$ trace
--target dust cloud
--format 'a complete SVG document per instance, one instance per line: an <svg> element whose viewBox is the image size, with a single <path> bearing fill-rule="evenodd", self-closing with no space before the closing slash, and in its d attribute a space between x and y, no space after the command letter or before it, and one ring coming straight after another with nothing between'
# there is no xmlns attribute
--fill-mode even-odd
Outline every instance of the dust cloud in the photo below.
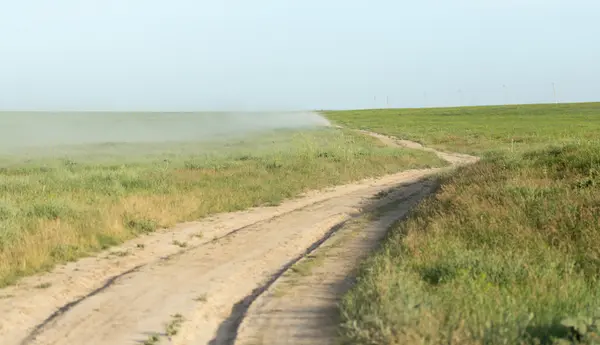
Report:
<svg viewBox="0 0 600 345"><path fill-rule="evenodd" d="M300 129L329 126L329 122L316 112L233 113L103 113L99 112L79 113L43 113L7 112L0 114L0 153L5 153L17 149L37 147L45 148L66 145L98 144L107 143L149 143L207 141L229 137L241 136L280 129Z"/></svg>

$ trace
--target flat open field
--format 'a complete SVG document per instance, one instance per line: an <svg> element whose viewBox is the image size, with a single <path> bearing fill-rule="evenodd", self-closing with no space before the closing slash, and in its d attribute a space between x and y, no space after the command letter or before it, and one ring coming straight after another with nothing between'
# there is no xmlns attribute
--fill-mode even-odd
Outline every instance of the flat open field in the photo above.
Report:
<svg viewBox="0 0 600 345"><path fill-rule="evenodd" d="M387 148L375 139L348 131L318 127L325 120L305 115L278 117L274 115L225 116L215 114L0 114L0 212L0 286L15 282L17 278L34 273L120 243L127 239L184 221L199 219L214 213L240 210L261 205L276 205L283 199L296 196L306 191L415 168L433 167L443 164L435 155L423 152Z"/></svg>
<svg viewBox="0 0 600 345"><path fill-rule="evenodd" d="M379 133L390 135L419 142L434 148L480 155L494 151L507 152L511 151L522 152L544 147L549 144L561 144L600 141L600 122L598 118L600 103L577 103L571 104L521 105L448 108L396 109L341 111L326 112L327 117L335 122L348 127L366 129Z"/></svg>
<svg viewBox="0 0 600 345"><path fill-rule="evenodd" d="M112 135L108 141L80 129L76 137L58 129L52 140L40 135L35 146L5 144L0 163L0 278L0 339L7 344L209 344L213 345L332 344L336 341L351 344L597 344L600 321L600 147L600 103L412 110L402 109L326 112L325 117L347 128L328 127L323 119L310 114L291 123L271 117L263 127L257 117L243 123L252 131L223 131L216 136L204 128L200 135L190 128L206 126L206 119L187 114L170 123L154 113L123 126L136 134L128 142L117 125L96 123ZM161 130L137 129L153 121L160 121ZM444 152L400 139L414 139ZM183 127L181 141L170 135ZM451 151L476 154L480 159ZM43 145L60 139L61 145ZM173 226L181 221L202 220Z"/></svg>
<svg viewBox="0 0 600 345"><path fill-rule="evenodd" d="M333 122L415 140L443 149L475 153L485 158L444 177L438 193L421 204L408 219L393 226L381 249L364 262L356 285L344 297L341 306L342 339L349 344L595 344L600 341L600 145L600 103L436 109L398 109L334 112L326 113Z"/></svg>

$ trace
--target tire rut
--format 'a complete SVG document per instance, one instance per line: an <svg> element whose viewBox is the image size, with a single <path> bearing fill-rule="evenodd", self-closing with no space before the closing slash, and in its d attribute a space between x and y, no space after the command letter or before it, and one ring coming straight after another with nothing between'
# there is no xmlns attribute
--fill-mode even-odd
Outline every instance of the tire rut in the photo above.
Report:
<svg viewBox="0 0 600 345"><path fill-rule="evenodd" d="M210 345L230 345L234 344L238 334L238 330L248 310L252 305L259 298L292 268L296 264L319 249L327 241L345 227L350 222L363 216L365 213L356 213L331 227L324 235L306 249L303 253L287 263L277 272L263 285L258 287L249 295L237 303L232 310L230 317L221 324L215 338L210 343ZM398 200L394 196L391 200L388 196L385 201L377 203L376 207L370 207L375 210L379 207L384 207L389 204L401 201L408 201L416 195L421 193L420 189ZM399 188L395 186L393 189Z"/></svg>
<svg viewBox="0 0 600 345"><path fill-rule="evenodd" d="M353 272L357 265L379 242L393 223L405 217L413 206L436 189L437 185L433 180L424 180L407 187L400 188L391 196L393 200L381 210L380 214L368 216L362 214L362 222L347 222L338 232L315 251L320 258L318 264L295 273L284 275L267 290L256 298L239 328L234 345L275 345L334 344L338 323L336 305L339 297L353 284Z"/></svg>
<svg viewBox="0 0 600 345"><path fill-rule="evenodd" d="M280 345L332 345L337 344L337 335L340 320L337 305L341 296L353 285L354 273L360 261L377 246L391 225L407 216L411 208L436 190L438 184L431 181L423 181L419 191L405 196L405 189L395 193L392 198L396 199L391 208L387 207L379 216L369 220L364 224L346 224L338 229L334 238L330 238L314 250L321 258L317 268L309 269L310 273L285 275L291 267L267 288L254 298L238 328L234 333L236 339L232 342L215 343L215 345ZM367 131L360 131L377 138L388 145L424 150L434 153L455 167L474 163L480 159L477 157L454 153L442 152L427 148L418 143L399 139ZM359 239L355 234L363 235ZM296 262L301 264L302 259Z"/></svg>

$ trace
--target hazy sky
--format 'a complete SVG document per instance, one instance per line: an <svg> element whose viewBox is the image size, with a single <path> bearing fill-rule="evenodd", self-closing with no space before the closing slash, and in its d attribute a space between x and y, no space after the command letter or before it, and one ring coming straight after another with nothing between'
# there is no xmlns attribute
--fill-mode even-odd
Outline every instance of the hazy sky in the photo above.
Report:
<svg viewBox="0 0 600 345"><path fill-rule="evenodd" d="M384 107L387 95L391 107L413 107L463 104L503 104L507 98L510 103L553 102L552 82L556 82L559 101L600 100L600 0L219 0L0 0L0 109L93 110L233 110L352 108Z"/></svg>

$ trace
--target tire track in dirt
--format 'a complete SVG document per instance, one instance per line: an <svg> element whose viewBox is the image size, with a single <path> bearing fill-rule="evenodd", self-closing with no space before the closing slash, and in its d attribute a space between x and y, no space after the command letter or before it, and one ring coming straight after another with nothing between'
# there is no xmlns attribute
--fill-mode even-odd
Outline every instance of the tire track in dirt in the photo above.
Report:
<svg viewBox="0 0 600 345"><path fill-rule="evenodd" d="M84 258L58 267L49 273L24 278L18 284L0 290L0 344L17 344L29 334L35 334L47 323L82 301L89 295L104 290L129 273L144 266L156 264L169 259L175 259L184 252L194 251L199 247L226 240L228 236L252 226L260 225L304 208L368 188L372 185L383 187L394 182L400 177L410 175L411 171L385 177L378 179L369 179L349 185L334 187L324 191L312 191L296 199L287 201L276 207L260 207L244 211L215 215L199 222L194 222L178 225L174 229L164 230L132 240L119 247L99 254L95 257ZM184 250L172 243L188 243L188 249ZM42 285L48 286L43 289L36 288Z"/></svg>
<svg viewBox="0 0 600 345"><path fill-rule="evenodd" d="M363 216L364 212L355 214L334 226L321 238L310 246L304 253L285 265L268 281L263 285L255 289L252 293L236 304L229 318L220 326L216 336L209 344L221 344L219 345L233 344L237 337L238 329L252 303L264 293L268 291L274 284L279 283L280 279L295 265L316 251L327 241L333 236L337 235L338 231L345 228L352 221ZM421 181L417 181L402 191L411 193L401 198L402 201L408 201L416 195L422 193ZM372 211L385 206L390 203L398 202L396 192L391 200L389 197L378 202L371 210ZM384 194L389 195L390 191L385 190Z"/></svg>
<svg viewBox="0 0 600 345"><path fill-rule="evenodd" d="M363 222L346 224L340 228L336 234L316 250L316 255L298 260L295 274L291 269L255 299L248 309L244 318L235 334L234 345L270 345L274 344L301 345L331 345L336 344L339 323L337 305L339 299L352 285L353 274L360 261L366 257L386 234L390 226L407 215L412 207L434 191L438 184L432 180L425 180L418 183L418 193L411 193L410 187L400 188L390 196L395 201L379 210L379 214L371 217L361 216ZM441 158L456 166L474 163L479 158L461 154L442 152L427 148L417 143L397 139L372 132L362 131L379 139L388 145L406 147L434 152ZM317 265L310 262L318 259ZM220 344L231 344L225 341Z"/></svg>
<svg viewBox="0 0 600 345"><path fill-rule="evenodd" d="M276 207L257 208L246 211L217 215L200 222L188 223L131 241L94 258L87 258L59 267L49 273L23 279L18 285L0 290L0 343L4 345L29 344L138 344L147 341L158 344L168 339L171 344L226 344L234 341L238 325L247 310L289 267L319 246L350 220L366 210L372 210L392 201L389 197L373 200L372 196L402 184L420 190L421 179L443 169L413 170L321 191L316 191ZM184 321L176 335L165 330L173 315L181 315ZM182 250L172 243L189 243L188 249ZM35 287L46 282L45 290Z"/></svg>
<svg viewBox="0 0 600 345"><path fill-rule="evenodd" d="M41 323L35 327L21 343L22 344L26 344L33 340L43 329L55 319L67 312L81 302L109 288L118 280L129 274L139 271L146 264L141 264L108 279L104 284L86 295L64 305L57 310ZM272 221L291 212L297 211L306 207L300 207L291 211L285 212L283 214L274 216L266 220L261 220L251 224L230 231L220 236L215 236L210 242L206 242L191 248L182 250L166 256L160 257L159 260L168 260L185 253L196 249L201 246L213 242L222 240L240 231L242 231L251 226L255 226L267 221ZM316 202L308 206L313 206L322 202Z"/></svg>
<svg viewBox="0 0 600 345"><path fill-rule="evenodd" d="M436 183L431 180L423 180L412 186L404 187L393 193L394 202L384 208L379 215L365 216L358 218L359 222L348 222L333 236L315 251L316 255L299 260L298 265L305 265L296 272L291 272L281 278L259 297L248 310L247 314L238 331L235 345L299 344L334 344L338 323L336 305L337 299L351 287L353 272L359 263L378 243L385 235L389 227L396 221L405 217L411 208L435 189ZM319 261L312 268L311 261Z"/></svg>

